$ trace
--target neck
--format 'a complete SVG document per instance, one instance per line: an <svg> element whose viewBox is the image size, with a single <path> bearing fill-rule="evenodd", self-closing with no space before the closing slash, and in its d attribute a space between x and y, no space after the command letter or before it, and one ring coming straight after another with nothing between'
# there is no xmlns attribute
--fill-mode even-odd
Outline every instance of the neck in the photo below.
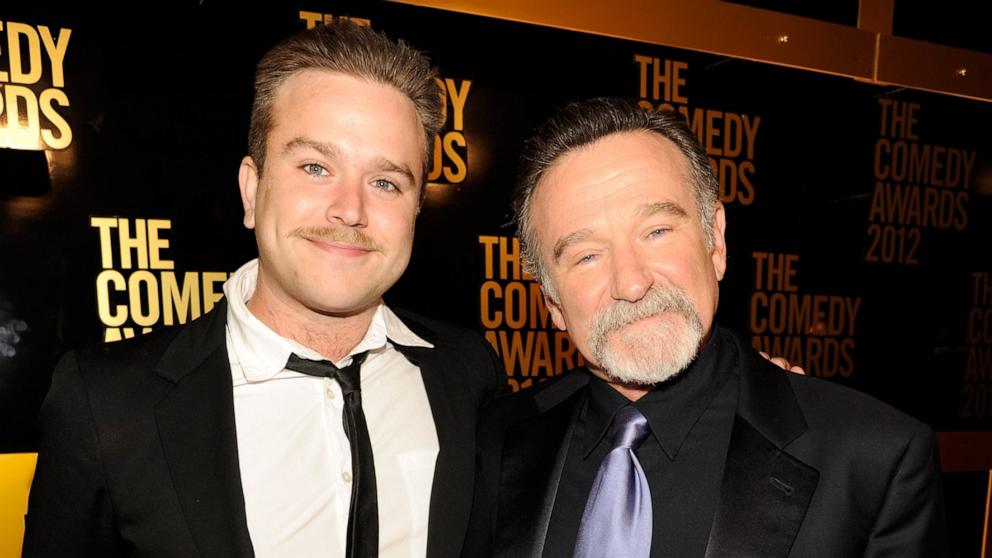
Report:
<svg viewBox="0 0 992 558"><path fill-rule="evenodd" d="M291 339L319 353L332 361L337 361L343 358L364 338L376 310L377 304L354 312L342 313L323 313L309 308L296 301L287 302L270 290L259 276L255 292L246 304L249 311L264 324L279 335Z"/></svg>
<svg viewBox="0 0 992 558"><path fill-rule="evenodd" d="M649 385L619 382L612 378L607 372L591 362L587 361L586 366L588 371L605 382L622 395L633 402L638 400L655 388L655 385Z"/></svg>

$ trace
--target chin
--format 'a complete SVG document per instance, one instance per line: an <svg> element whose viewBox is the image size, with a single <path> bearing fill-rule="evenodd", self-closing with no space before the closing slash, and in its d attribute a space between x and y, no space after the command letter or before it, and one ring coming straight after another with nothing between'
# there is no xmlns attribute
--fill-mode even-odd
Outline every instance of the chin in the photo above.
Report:
<svg viewBox="0 0 992 558"><path fill-rule="evenodd" d="M351 315L360 313L372 307L376 306L380 298L365 297L345 296L341 296L338 292L334 294L310 297L304 304L310 309L315 312L326 315Z"/></svg>
<svg viewBox="0 0 992 558"><path fill-rule="evenodd" d="M654 328L652 334L647 335L631 333L619 335L605 344L597 356L603 370L618 383L649 386L665 382L675 377L685 370L696 358L702 337L702 330L694 324L684 324L684 327L670 328Z"/></svg>
<svg viewBox="0 0 992 558"><path fill-rule="evenodd" d="M687 368L692 361L690 357L686 363L681 359L674 361L666 359L647 359L643 358L617 359L607 357L602 364L603 369L610 379L617 383L629 385L650 386L663 383L676 377Z"/></svg>

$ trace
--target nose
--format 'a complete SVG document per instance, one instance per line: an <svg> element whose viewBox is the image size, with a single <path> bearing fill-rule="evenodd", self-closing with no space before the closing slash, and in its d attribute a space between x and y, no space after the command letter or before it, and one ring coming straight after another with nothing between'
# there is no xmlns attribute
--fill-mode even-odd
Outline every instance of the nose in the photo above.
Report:
<svg viewBox="0 0 992 558"><path fill-rule="evenodd" d="M654 280L641 255L632 246L624 246L614 250L611 259L613 280L611 294L614 299L635 302L643 298L648 291L653 285Z"/></svg>
<svg viewBox="0 0 992 558"><path fill-rule="evenodd" d="M327 209L326 217L329 222L351 227L364 227L367 223L364 196L365 192L359 180L343 180L333 187L332 199Z"/></svg>

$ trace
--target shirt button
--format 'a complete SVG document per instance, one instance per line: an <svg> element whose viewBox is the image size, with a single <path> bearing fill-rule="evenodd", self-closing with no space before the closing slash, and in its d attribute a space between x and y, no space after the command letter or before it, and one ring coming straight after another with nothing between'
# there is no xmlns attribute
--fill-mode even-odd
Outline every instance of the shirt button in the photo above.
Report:
<svg viewBox="0 0 992 558"><path fill-rule="evenodd" d="M326 397L329 399L333 399L335 398L335 394L332 386L329 382L325 389Z"/></svg>
<svg viewBox="0 0 992 558"><path fill-rule="evenodd" d="M341 476L343 481L346 483L350 483L352 480L351 474L347 471L343 471Z"/></svg>

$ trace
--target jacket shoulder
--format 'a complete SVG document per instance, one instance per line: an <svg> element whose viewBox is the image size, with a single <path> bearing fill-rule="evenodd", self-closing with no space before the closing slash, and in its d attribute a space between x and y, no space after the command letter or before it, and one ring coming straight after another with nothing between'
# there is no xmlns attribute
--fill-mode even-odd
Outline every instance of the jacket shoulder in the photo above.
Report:
<svg viewBox="0 0 992 558"><path fill-rule="evenodd" d="M501 438L504 431L520 423L551 411L570 400L574 396L580 393L588 384L588 374L581 370L573 370L496 399L484 407L481 414L479 430L480 439L489 440Z"/></svg>
<svg viewBox="0 0 992 558"><path fill-rule="evenodd" d="M184 326L175 326L155 330L129 339L87 345L76 350L76 358L82 363L89 363L122 364L138 360L146 361L151 358L162 354L176 337Z"/></svg>
<svg viewBox="0 0 992 558"><path fill-rule="evenodd" d="M506 388L506 378L504 368L493 347L477 332L470 329L436 319L426 317L404 309L393 309L393 311L411 331L432 344L440 357L448 361L453 361L460 377L457 381L464 386L476 385L483 390L483 401L488 401L504 392Z"/></svg>
<svg viewBox="0 0 992 558"><path fill-rule="evenodd" d="M489 345L479 333L470 329L437 319L427 317L408 310L396 308L392 311L416 334L438 347L449 349L477 350Z"/></svg>
<svg viewBox="0 0 992 558"><path fill-rule="evenodd" d="M834 439L861 439L876 433L881 437L897 438L928 433L930 428L913 417L870 395L827 379L785 371L763 358L739 336L732 334L738 349L743 378L742 393L747 392L748 407L754 414L764 416L767 423L776 423L787 417L801 415L800 424L805 421L803 428L816 436L824 436Z"/></svg>
<svg viewBox="0 0 992 558"><path fill-rule="evenodd" d="M95 388L101 385L111 386L118 385L123 390L158 375L175 382L182 374L198 365L203 359L225 343L226 305L222 300L209 312L187 324L159 329L131 339L89 346L66 354L57 370L74 367L85 380L87 385Z"/></svg>
<svg viewBox="0 0 992 558"><path fill-rule="evenodd" d="M929 430L928 426L910 415L868 394L826 379L781 372L788 375L789 382L804 413L811 429L824 429L865 432L894 433L903 432L909 434L922 430Z"/></svg>

